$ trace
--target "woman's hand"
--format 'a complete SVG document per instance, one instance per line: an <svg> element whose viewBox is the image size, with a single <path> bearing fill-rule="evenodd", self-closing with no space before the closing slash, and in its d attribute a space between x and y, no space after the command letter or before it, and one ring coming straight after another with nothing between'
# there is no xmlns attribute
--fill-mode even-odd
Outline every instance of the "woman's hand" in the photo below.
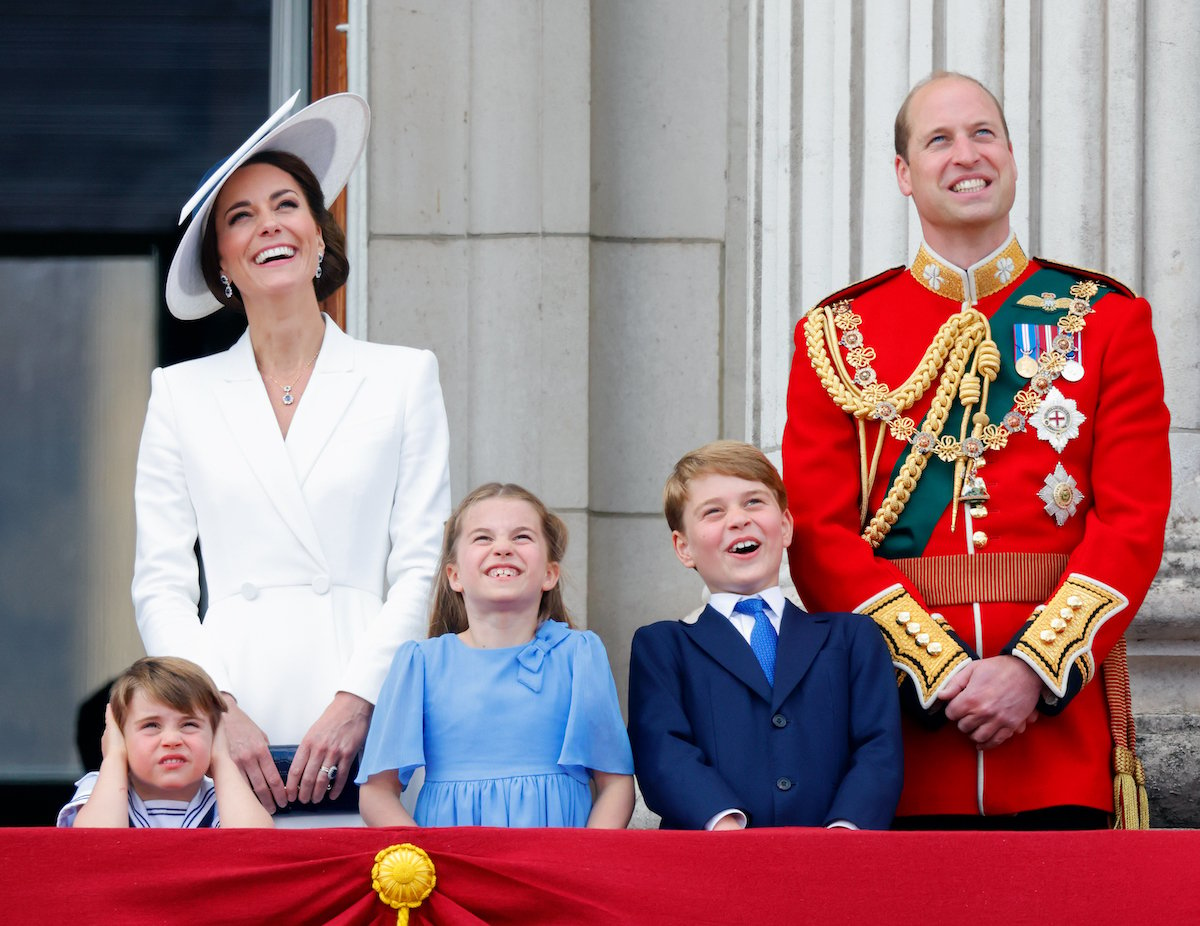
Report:
<svg viewBox="0 0 1200 926"><path fill-rule="evenodd" d="M305 735L298 748L287 778L286 792L289 798L304 803L319 803L327 795L335 800L342 792L349 777L351 764L361 749L366 737L373 706L364 699L344 691L338 691L330 704ZM338 769L332 783L322 769Z"/></svg>
<svg viewBox="0 0 1200 926"><path fill-rule="evenodd" d="M220 726L229 755L241 770L262 806L270 813L287 804L287 795L283 781L278 772L269 750L269 741L262 731L237 704L236 700L226 692L221 692L227 704L227 711L222 719Z"/></svg>

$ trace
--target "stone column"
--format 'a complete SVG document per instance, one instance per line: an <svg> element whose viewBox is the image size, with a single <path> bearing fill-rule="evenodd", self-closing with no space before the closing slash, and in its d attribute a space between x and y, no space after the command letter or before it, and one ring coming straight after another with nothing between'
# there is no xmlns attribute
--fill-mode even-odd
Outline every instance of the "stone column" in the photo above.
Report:
<svg viewBox="0 0 1200 926"><path fill-rule="evenodd" d="M438 356L451 430L452 489L455 500L483 481L515 481L534 492L566 519L572 537L565 567L568 606L586 622L588 461L589 113L590 21L587 0L513 0L503 3L463 0L370 5L370 95L375 115L370 154L370 292L368 333L371 339L431 348Z"/></svg>
<svg viewBox="0 0 1200 926"><path fill-rule="evenodd" d="M657 620L678 617L701 603L702 584L676 560L661 509L662 486L672 465L685 451L722 435L724 291L730 76L730 4L721 0L670 1L608 0L592 4L592 217L590 319L590 569L589 610L608 647L620 690L624 695L630 639L636 627Z"/></svg>

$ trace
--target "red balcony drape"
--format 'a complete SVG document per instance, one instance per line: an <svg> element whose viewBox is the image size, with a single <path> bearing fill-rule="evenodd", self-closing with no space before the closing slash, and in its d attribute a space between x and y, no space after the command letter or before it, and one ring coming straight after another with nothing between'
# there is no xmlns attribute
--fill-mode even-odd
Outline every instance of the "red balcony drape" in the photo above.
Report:
<svg viewBox="0 0 1200 926"><path fill-rule="evenodd" d="M1060 923L1200 923L1200 831L978 834L966 833L879 833L791 829L717 833L612 832L459 828L278 831L0 830L0 921L16 924L181 924L395 924L398 916L372 890L371 873L376 853L392 844L410 842L427 852L436 868L436 888L410 916L412 926L474 924L569 924L605 926L632 924L920 924L951 923L978 926Z"/></svg>

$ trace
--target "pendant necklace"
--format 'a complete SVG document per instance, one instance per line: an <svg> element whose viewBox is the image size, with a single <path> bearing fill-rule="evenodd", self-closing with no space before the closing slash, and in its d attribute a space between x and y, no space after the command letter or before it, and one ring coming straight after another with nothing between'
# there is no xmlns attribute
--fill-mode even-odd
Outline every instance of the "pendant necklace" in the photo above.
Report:
<svg viewBox="0 0 1200 926"><path fill-rule="evenodd" d="M291 383L286 385L264 370L260 370L264 376L282 390L281 403L285 406L292 406L298 397L291 392L299 379L315 362L319 353L319 348L309 361L289 377Z"/></svg>

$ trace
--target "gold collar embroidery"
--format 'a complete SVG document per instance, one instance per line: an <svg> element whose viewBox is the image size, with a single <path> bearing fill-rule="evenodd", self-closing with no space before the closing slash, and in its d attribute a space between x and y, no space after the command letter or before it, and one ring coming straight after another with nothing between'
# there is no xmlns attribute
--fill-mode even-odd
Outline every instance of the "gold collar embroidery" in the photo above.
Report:
<svg viewBox="0 0 1200 926"><path fill-rule="evenodd" d="M916 281L929 291L958 303L972 303L1001 291L1023 273L1029 262L1014 233L1010 235L1009 240L994 253L964 270L939 257L923 241L909 271Z"/></svg>

